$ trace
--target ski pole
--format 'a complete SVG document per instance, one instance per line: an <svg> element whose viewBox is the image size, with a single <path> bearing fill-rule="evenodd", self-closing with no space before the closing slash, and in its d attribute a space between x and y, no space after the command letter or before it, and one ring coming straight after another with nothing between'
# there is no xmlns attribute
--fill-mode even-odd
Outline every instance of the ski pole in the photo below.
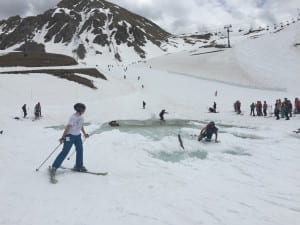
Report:
<svg viewBox="0 0 300 225"><path fill-rule="evenodd" d="M57 149L61 146L61 142L51 153L41 164L36 170L38 173L39 170L48 160L55 152L56 150L57 152Z"/></svg>
<svg viewBox="0 0 300 225"><path fill-rule="evenodd" d="M75 153L76 151L77 150L73 151L69 157L68 156L67 160L70 160Z"/></svg>
<svg viewBox="0 0 300 225"><path fill-rule="evenodd" d="M178 134L178 140L180 145L183 150L185 149L183 143L182 139L180 134Z"/></svg>

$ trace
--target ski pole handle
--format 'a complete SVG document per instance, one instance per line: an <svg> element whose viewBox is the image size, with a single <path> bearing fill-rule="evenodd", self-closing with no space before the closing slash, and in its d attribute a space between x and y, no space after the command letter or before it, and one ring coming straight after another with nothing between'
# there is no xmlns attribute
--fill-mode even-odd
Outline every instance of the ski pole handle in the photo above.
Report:
<svg viewBox="0 0 300 225"><path fill-rule="evenodd" d="M37 173L39 170L48 160L55 152L56 150L57 152L57 150L61 145L60 143L51 153L41 164L36 170Z"/></svg>

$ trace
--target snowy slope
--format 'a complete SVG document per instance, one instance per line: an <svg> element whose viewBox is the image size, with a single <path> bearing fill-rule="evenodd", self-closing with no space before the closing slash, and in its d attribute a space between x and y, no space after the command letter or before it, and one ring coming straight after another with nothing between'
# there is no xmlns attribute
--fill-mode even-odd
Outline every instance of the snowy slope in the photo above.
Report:
<svg viewBox="0 0 300 225"><path fill-rule="evenodd" d="M294 46L299 34L300 24L296 23L282 31L277 33L269 33L255 39L246 39L237 38L234 43L234 47L230 49L203 48L196 51L183 51L178 53L170 54L149 60L149 63L156 68L185 75L190 75L205 79L213 80L251 87L258 88L283 90L287 88L297 92L299 88L300 55L299 48Z"/></svg>
<svg viewBox="0 0 300 225"><path fill-rule="evenodd" d="M44 75L25 76L21 79L17 76L1 76L0 96L5 96L0 113L1 128L5 132L0 137L1 161L0 165L1 187L0 224L6 225L11 224L33 225L38 224L93 224L97 223L114 224L231 224L259 224L266 225L297 224L300 218L299 167L299 137L291 134L299 121L299 117L293 118L291 122L276 121L272 118L252 118L247 115L247 105L257 99L264 98L270 102L283 96L294 97L288 93L254 90L201 80L149 69L148 64L129 67L127 81L120 76L121 68L116 68L109 72L109 81L100 81L101 88L96 91ZM49 184L46 166L38 173L34 171L38 165L56 146L62 131L46 127L56 126L64 124L72 112L72 103L81 101L87 104L86 120L92 124L87 127L88 132L92 133L99 129L101 123L114 119L152 119L154 124L160 109L164 107L170 112L166 119L181 119L198 120L198 129L179 128L175 133L181 132L186 150L181 150L172 127L157 141L142 133L121 132L116 129L93 135L85 144L85 164L90 170L109 171L108 177L97 177L63 171L58 173L59 184L55 185ZM220 137L221 143L217 145L207 145L199 143L188 136L197 134L205 121L215 120L221 131ZM20 106L25 102L31 106L37 101L41 101L44 119L33 122L29 119L17 121L11 117L21 115ZM232 102L237 99L236 92L242 102L245 116L236 116L232 111ZM213 115L205 113L213 100L217 100L220 113ZM140 109L140 104L144 98L148 104L147 110ZM66 160L64 165L72 166L74 162ZM220 93L216 99L213 94L216 88ZM141 81L137 81L137 74L142 76ZM145 89L140 88L141 83L145 84ZM48 164L55 159L52 156Z"/></svg>

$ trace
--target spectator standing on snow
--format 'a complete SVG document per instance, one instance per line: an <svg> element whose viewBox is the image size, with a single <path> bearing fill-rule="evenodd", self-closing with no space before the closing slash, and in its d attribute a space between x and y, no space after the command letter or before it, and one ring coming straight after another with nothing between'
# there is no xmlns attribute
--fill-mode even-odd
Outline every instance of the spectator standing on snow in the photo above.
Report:
<svg viewBox="0 0 300 225"><path fill-rule="evenodd" d="M87 170L83 164L83 146L81 136L81 131L86 139L90 136L85 132L84 125L84 121L83 114L85 113L86 107L83 103L78 103L73 106L76 112L76 113L72 115L64 131L62 136L59 140L61 144L64 144L62 150L55 160L52 166L49 170L50 170L51 175L55 175L56 171L61 165L64 160L67 156L73 145L75 145L76 151L76 162L74 168L75 171L84 172L88 171Z"/></svg>
<svg viewBox="0 0 300 225"><path fill-rule="evenodd" d="M35 119L39 119L42 115L41 112L41 105L39 101L35 106L34 109Z"/></svg>
<svg viewBox="0 0 300 225"><path fill-rule="evenodd" d="M251 111L250 114L250 115L255 116L255 110L254 112L255 106L256 108L254 101L250 106Z"/></svg>
<svg viewBox="0 0 300 225"><path fill-rule="evenodd" d="M258 116L263 116L262 111L262 105L261 101L257 101L256 107L257 115Z"/></svg>
<svg viewBox="0 0 300 225"><path fill-rule="evenodd" d="M286 97L282 105L282 109L284 113L284 116L286 119L287 120L291 119L289 117L289 108L288 103L289 105L288 100Z"/></svg>
<svg viewBox="0 0 300 225"><path fill-rule="evenodd" d="M267 101L264 101L263 108L263 113L265 117L267 116L267 112L268 106L266 102Z"/></svg>
<svg viewBox="0 0 300 225"><path fill-rule="evenodd" d="M280 114L281 118L284 118L285 116L285 109L284 102L281 102L281 99L279 99L280 107Z"/></svg>
<svg viewBox="0 0 300 225"><path fill-rule="evenodd" d="M146 107L146 102L144 100L142 104L143 105L143 109L147 108Z"/></svg>
<svg viewBox="0 0 300 225"><path fill-rule="evenodd" d="M290 117L292 117L293 106L290 100L287 101L287 106L288 112Z"/></svg>
<svg viewBox="0 0 300 225"><path fill-rule="evenodd" d="M300 113L300 102L299 98L295 98L295 113L298 113L296 114Z"/></svg>
<svg viewBox="0 0 300 225"><path fill-rule="evenodd" d="M238 99L235 104L235 111L238 113L236 114L241 114L241 103Z"/></svg>
<svg viewBox="0 0 300 225"><path fill-rule="evenodd" d="M276 117L276 120L279 120L280 118L279 113L280 115L281 105L281 104L279 100L276 100L275 106L274 113Z"/></svg>
<svg viewBox="0 0 300 225"><path fill-rule="evenodd" d="M23 115L24 118L26 118L27 114L27 110L26 105L25 103L22 107Z"/></svg>

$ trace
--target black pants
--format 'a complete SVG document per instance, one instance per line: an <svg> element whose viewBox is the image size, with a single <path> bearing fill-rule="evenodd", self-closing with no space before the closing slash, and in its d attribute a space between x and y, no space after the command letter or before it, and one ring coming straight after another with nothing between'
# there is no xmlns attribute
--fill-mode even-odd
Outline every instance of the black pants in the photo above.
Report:
<svg viewBox="0 0 300 225"><path fill-rule="evenodd" d="M276 120L279 120L280 119L279 112L280 111L275 111L274 113L276 117Z"/></svg>
<svg viewBox="0 0 300 225"><path fill-rule="evenodd" d="M267 109L263 109L263 112L264 116L267 116Z"/></svg>
<svg viewBox="0 0 300 225"><path fill-rule="evenodd" d="M27 114L26 110L23 110L24 118L26 118Z"/></svg>
<svg viewBox="0 0 300 225"><path fill-rule="evenodd" d="M254 109L251 109L250 115L256 116L255 115Z"/></svg>
<svg viewBox="0 0 300 225"><path fill-rule="evenodd" d="M289 117L289 112L285 112L286 121L287 120L291 119Z"/></svg>

